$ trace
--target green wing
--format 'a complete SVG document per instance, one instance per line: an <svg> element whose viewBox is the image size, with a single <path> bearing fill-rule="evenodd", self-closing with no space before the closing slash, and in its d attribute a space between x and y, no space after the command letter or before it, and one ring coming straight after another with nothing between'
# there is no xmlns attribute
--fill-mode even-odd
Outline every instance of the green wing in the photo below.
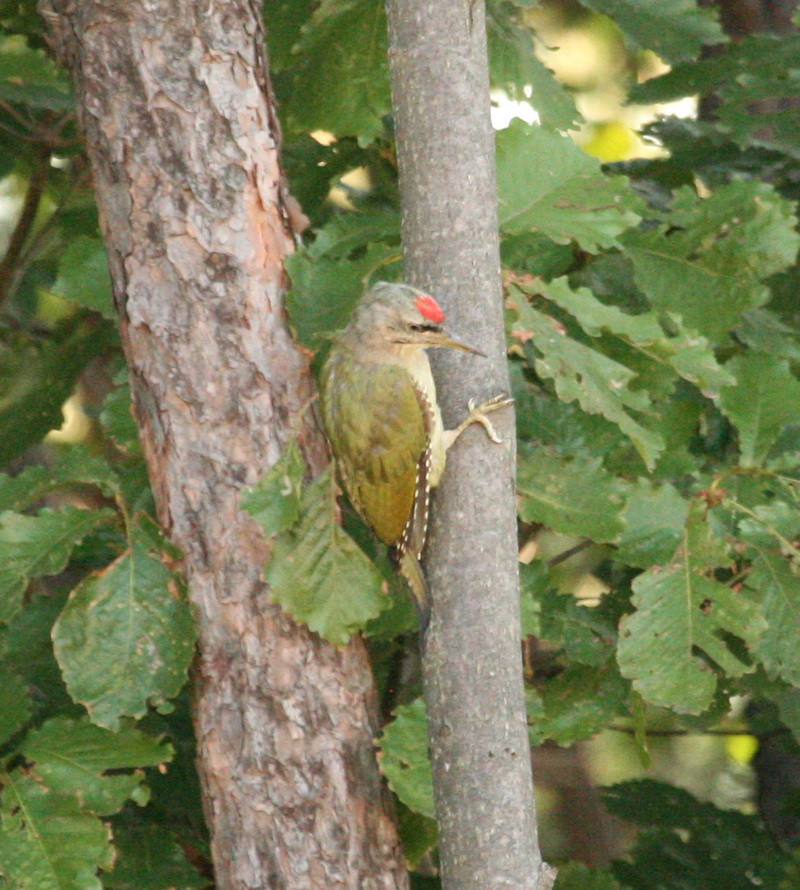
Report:
<svg viewBox="0 0 800 890"><path fill-rule="evenodd" d="M352 504L382 542L391 546L399 543L414 512L418 475L424 468L428 435L426 418L411 377L404 369L393 365L355 362L335 353L326 369L322 397L323 417L342 483Z"/></svg>

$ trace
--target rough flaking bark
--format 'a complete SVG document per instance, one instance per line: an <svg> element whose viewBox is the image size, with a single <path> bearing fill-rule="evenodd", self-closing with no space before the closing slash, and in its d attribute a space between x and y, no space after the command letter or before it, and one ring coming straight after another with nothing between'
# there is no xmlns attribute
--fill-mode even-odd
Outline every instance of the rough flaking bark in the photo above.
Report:
<svg viewBox="0 0 800 890"><path fill-rule="evenodd" d="M200 634L195 716L201 774L218 888L403 888L408 882L393 823L385 810L372 742L373 687L364 649L358 641L341 652L291 622L269 602L260 574L269 550L253 522L239 510L239 493L273 465L290 435L297 433L312 472L324 465L324 447L306 409L312 394L307 362L288 337L284 318L282 261L293 247L278 151L278 130L265 69L258 8L244 0L44 0L42 10L51 28L54 45L73 71L91 161L142 438L162 524L185 553L185 567Z"/></svg>
<svg viewBox="0 0 800 890"><path fill-rule="evenodd" d="M505 446L492 445L478 426L464 434L448 456L447 470L434 499L426 566L434 602L423 665L444 890L541 890L552 885L553 871L542 864L538 846L521 665L515 496L514 420L510 410L496 417ZM469 397L480 401L508 389L498 242L493 134L490 122L484 9L477 0L387 0L390 38L390 64L399 162L406 280L440 298L453 330L467 336L490 356L489 361L465 355L435 355L435 372L446 425L452 427L464 417Z"/></svg>

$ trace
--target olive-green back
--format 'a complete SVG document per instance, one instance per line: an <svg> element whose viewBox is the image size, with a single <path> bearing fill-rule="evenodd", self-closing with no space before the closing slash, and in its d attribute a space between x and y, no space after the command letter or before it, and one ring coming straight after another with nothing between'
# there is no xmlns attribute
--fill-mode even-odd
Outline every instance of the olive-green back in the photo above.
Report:
<svg viewBox="0 0 800 890"><path fill-rule="evenodd" d="M414 510L418 474L425 472L425 451L429 436L428 422L411 377L403 368L390 364L362 362L335 348L323 372L322 407L324 421L341 481L352 504L382 542L388 545L399 545Z"/></svg>

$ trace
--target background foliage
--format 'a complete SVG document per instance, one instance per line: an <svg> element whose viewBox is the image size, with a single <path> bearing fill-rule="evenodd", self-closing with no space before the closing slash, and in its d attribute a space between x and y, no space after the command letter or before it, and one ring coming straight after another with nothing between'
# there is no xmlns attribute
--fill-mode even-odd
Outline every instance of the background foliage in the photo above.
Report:
<svg viewBox="0 0 800 890"><path fill-rule="evenodd" d="M520 429L519 500L523 619L532 742L570 746L611 727L631 737L645 764L660 733L748 732L761 739L761 793L735 811L696 801L686 791L650 780L616 784L604 795L608 810L641 830L625 855L601 871L565 863L557 886L567 888L798 886L796 763L800 726L800 357L796 209L800 146L796 92L800 62L799 38L760 34L727 44L713 12L688 0L593 2L568 14L610 30L632 102L663 102L701 93L714 110L694 119L660 119L647 133L667 150L652 158L604 167L562 132L582 120L571 94L535 55L528 2L491 0L488 17L493 84L514 99L530 98L541 123L514 122L498 134L497 147L509 352ZM48 60L33 2L0 0L0 170L7 248L0 269L0 516L0 886L11 888L201 888L210 875L184 686L195 640L176 553L157 531L113 322L110 285L68 79ZM399 277L401 260L383 9L379 0L268 0L265 13L273 74L285 131L284 158L292 190L312 223L290 263L289 318L298 341L322 355L368 279ZM362 629L369 639L388 724L381 745L381 766L397 798L409 862L419 886L435 886L435 831L412 609L383 552L347 510L340 529L330 474L306 484L299 452L293 447L243 502L275 542L269 574L276 602L338 645ZM651 49L675 67L644 84L634 82L650 56ZM601 596L575 596L588 576ZM746 718L731 715L731 700L749 702ZM780 775L781 796L767 795L770 775ZM57 437L63 402L71 420Z"/></svg>

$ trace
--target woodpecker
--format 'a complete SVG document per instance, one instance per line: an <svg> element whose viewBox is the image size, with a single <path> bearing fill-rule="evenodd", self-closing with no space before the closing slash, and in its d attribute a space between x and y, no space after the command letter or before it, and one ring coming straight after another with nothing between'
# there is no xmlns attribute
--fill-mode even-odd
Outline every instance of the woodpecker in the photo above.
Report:
<svg viewBox="0 0 800 890"><path fill-rule="evenodd" d="M501 443L486 415L513 403L512 399L501 395L477 407L470 401L468 418L452 431L444 428L426 348L454 348L485 357L482 352L444 329L445 314L432 296L405 284L378 282L360 299L350 323L334 345L321 373L321 402L323 419L341 484L357 513L390 550L396 565L409 584L419 615L423 635L429 618L430 600L424 575L419 562L426 538L430 492L441 480L447 450L466 427L475 422L482 424L493 442Z"/></svg>

